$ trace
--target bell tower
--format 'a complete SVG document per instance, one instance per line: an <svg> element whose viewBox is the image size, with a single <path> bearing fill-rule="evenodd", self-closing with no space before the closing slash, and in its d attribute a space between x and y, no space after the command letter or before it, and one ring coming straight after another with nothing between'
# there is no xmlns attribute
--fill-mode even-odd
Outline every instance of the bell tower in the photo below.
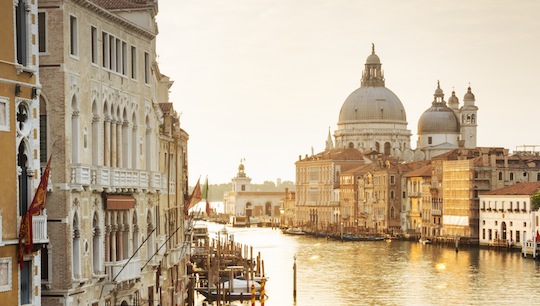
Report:
<svg viewBox="0 0 540 306"><path fill-rule="evenodd" d="M471 90L471 88L469 85L467 92L464 96L463 100L464 104L460 109L461 133L461 139L463 140L465 148L475 148L477 145L477 114L478 108L475 104L475 97Z"/></svg>

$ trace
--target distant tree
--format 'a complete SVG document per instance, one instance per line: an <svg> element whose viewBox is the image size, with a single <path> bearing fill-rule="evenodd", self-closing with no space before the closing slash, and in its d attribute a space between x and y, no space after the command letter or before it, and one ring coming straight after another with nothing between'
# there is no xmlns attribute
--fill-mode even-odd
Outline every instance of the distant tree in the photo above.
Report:
<svg viewBox="0 0 540 306"><path fill-rule="evenodd" d="M531 206L532 210L538 210L540 207L540 192L537 192L531 196Z"/></svg>

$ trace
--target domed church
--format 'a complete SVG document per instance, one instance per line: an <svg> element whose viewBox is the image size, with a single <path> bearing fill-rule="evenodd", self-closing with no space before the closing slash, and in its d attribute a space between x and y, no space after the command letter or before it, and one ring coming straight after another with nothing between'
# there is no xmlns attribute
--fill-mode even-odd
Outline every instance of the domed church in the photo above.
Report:
<svg viewBox="0 0 540 306"><path fill-rule="evenodd" d="M342 105L339 116L338 127L334 134L336 148L356 148L362 152L376 151L385 155L395 157L407 162L428 159L459 147L472 148L476 147L477 133L477 112L478 108L475 104L475 98L470 87L464 97L464 105L460 108L458 99L453 91L447 105L444 99L444 94L438 82L431 107L424 112L418 121L418 138L416 150L411 149L410 144L411 131L407 129L407 124L405 108L398 97L389 89L385 87L385 80L380 59L375 52L375 48L372 44L372 53L368 56L362 76L360 87L351 93ZM326 143L326 150L333 148L332 140L329 133Z"/></svg>
<svg viewBox="0 0 540 306"><path fill-rule="evenodd" d="M403 105L398 97L389 89L385 87L385 80L380 59L375 53L375 48L372 44L372 54L368 56L365 65L365 69L362 75L361 86L350 94L343 104L339 115L338 128L335 132L336 148L356 148L363 152L373 150L388 155L400 157L405 150L410 151L410 143L411 131L407 129L406 113Z"/></svg>
<svg viewBox="0 0 540 306"><path fill-rule="evenodd" d="M434 95L434 99L431 107L422 114L418 122L418 138L417 149L421 150L425 155L425 159L430 159L435 156L442 154L459 147L472 148L476 147L477 132L476 129L477 126L476 119L478 107L474 105L475 99L470 87L464 97L464 106L459 109L459 101L454 91L449 99L448 106L444 100L444 94L438 82Z"/></svg>

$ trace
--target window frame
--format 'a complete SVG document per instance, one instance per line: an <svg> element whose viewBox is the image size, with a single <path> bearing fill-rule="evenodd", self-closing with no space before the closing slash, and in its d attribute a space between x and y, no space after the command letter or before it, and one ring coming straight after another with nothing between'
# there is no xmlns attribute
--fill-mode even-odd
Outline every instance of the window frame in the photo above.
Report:
<svg viewBox="0 0 540 306"><path fill-rule="evenodd" d="M70 39L69 43L70 49L70 56L78 59L79 57L79 41L78 24L78 20L77 16L69 14L69 34Z"/></svg>

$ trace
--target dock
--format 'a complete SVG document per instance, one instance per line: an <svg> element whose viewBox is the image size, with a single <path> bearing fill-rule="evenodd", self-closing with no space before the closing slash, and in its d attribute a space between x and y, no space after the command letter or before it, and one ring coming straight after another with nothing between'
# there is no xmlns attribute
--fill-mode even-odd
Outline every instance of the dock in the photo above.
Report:
<svg viewBox="0 0 540 306"><path fill-rule="evenodd" d="M198 239L193 241L191 252L191 267L187 267L190 278L188 289L188 305L193 305L194 297L197 292L205 296L208 303L227 304L233 301L254 300L260 301L266 298L264 287L267 277L265 276L264 265L260 252L254 257L253 247L235 242L232 236L221 230L217 239Z"/></svg>

